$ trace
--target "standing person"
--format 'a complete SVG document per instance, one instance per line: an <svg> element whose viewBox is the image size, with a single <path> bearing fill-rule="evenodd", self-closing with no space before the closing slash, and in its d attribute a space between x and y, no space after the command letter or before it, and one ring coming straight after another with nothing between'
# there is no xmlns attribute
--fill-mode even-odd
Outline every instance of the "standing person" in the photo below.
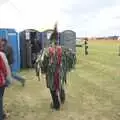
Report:
<svg viewBox="0 0 120 120"><path fill-rule="evenodd" d="M49 88L52 99L51 108L56 110L60 110L61 104L63 104L65 101L65 91L62 85L63 84L65 83L63 82L62 82L61 78L61 74L62 70L61 72L62 67L61 69L62 63L62 53L63 55L62 47L58 45L58 35L57 26L56 24L53 32L50 37L50 46L48 48L44 50L41 58L42 62L43 67L42 65L41 69L42 67L41 71L44 71L41 73L45 73L46 79L47 88Z"/></svg>
<svg viewBox="0 0 120 120"><path fill-rule="evenodd" d="M67 73L73 68L75 64L73 64L74 62L73 56L73 52L69 49L59 45L58 42L59 37L58 39L57 25L56 24L53 32L50 37L50 45L42 51L42 55L40 55L37 57L36 64L36 76L40 77L39 76L39 72L41 69L41 73L45 75L46 79L46 85L47 87L50 91L51 97L52 99L51 108L56 110L60 110L61 105L65 103L66 99L65 85L67 81Z"/></svg>
<svg viewBox="0 0 120 120"><path fill-rule="evenodd" d="M88 41L87 43L88 39L89 38L85 38L85 44L84 42L85 46L85 55L88 55Z"/></svg>
<svg viewBox="0 0 120 120"><path fill-rule="evenodd" d="M51 48L50 46L47 50L46 48L47 51L43 51L46 52L42 54L45 54L42 56L44 56L42 64L43 65L42 68L43 66L42 70L43 72L41 73L45 73L46 79L47 88L49 88L52 99L51 108L56 109L54 110L59 110L62 102L62 105L65 101L65 91L62 85L63 84L64 84L61 79L61 74L62 70L61 72L62 67L61 69L62 61L62 48L59 46L53 43L52 42Z"/></svg>
<svg viewBox="0 0 120 120"><path fill-rule="evenodd" d="M12 66L14 62L14 55L12 47L9 45L6 39L2 38L1 41L1 45L0 50L4 52L5 52L9 65L11 69L12 72L12 67ZM25 83L25 79L13 73L12 73L12 77L16 79L15 80L19 81L19 83L20 81L23 87Z"/></svg>

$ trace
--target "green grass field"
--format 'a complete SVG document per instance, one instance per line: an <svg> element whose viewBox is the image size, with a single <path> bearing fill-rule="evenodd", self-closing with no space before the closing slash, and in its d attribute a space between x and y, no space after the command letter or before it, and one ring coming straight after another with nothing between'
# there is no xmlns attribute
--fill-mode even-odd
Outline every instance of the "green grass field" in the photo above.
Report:
<svg viewBox="0 0 120 120"><path fill-rule="evenodd" d="M60 111L52 111L50 108L51 97L50 96L49 91L46 87L45 80L38 81L33 70L24 71L20 73L27 78L26 86L24 88L16 81L12 87L6 89L5 95L4 100L5 98L5 109L10 115L8 120L120 120L120 56L118 56L118 47L119 43L115 41L116 42L108 41L89 41L89 55L87 56L84 55L84 48L78 48L77 53L77 64L75 70L68 74L68 83L66 87L66 103L62 106Z"/></svg>

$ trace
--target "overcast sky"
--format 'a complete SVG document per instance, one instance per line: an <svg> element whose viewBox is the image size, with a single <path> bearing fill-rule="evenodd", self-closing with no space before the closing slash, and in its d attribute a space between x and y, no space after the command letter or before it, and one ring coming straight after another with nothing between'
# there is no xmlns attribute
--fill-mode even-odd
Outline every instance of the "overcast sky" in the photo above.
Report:
<svg viewBox="0 0 120 120"><path fill-rule="evenodd" d="M24 29L31 28L41 30L49 28L53 28L55 22L58 21L58 27L60 31L67 29L71 29L77 32L77 36L99 36L116 35L120 35L120 0L0 0L0 27L10 28L14 28L19 31Z"/></svg>

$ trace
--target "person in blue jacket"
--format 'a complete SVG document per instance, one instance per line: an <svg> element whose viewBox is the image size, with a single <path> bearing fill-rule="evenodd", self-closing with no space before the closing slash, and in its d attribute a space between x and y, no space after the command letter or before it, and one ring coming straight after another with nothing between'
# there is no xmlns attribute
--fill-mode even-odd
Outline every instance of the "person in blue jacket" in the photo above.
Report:
<svg viewBox="0 0 120 120"><path fill-rule="evenodd" d="M1 47L2 46L0 49L2 51L5 53L8 60L9 65L11 69L11 72L12 70L12 66L14 62L14 55L12 47L9 45L6 39L3 38L1 39L2 41L1 45L2 43ZM12 72L12 73L12 77L16 80L20 82L22 85L23 87L25 84L25 79L20 76L19 76L15 73ZM8 81L7 85L11 84L9 82Z"/></svg>

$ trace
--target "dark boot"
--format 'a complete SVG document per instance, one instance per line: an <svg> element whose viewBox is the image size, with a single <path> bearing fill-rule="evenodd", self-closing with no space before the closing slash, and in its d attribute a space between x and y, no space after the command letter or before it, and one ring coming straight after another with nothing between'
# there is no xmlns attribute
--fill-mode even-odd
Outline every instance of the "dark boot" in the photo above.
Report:
<svg viewBox="0 0 120 120"><path fill-rule="evenodd" d="M64 105L65 99L65 90L63 89L61 89L60 97L62 105L63 103Z"/></svg>
<svg viewBox="0 0 120 120"><path fill-rule="evenodd" d="M7 114L4 113L3 116L3 120L7 118Z"/></svg>
<svg viewBox="0 0 120 120"><path fill-rule="evenodd" d="M19 75L15 73L12 73L12 77L16 80L20 82L24 88L25 82L26 80L22 77Z"/></svg>
<svg viewBox="0 0 120 120"><path fill-rule="evenodd" d="M4 112L3 107L3 99L5 87L0 87L0 120L3 120L3 116Z"/></svg>
<svg viewBox="0 0 120 120"><path fill-rule="evenodd" d="M51 107L57 110L61 109L60 108L60 102L57 95L56 96L56 91L54 91L50 90L51 96L52 96L53 104L52 103Z"/></svg>
<svg viewBox="0 0 120 120"><path fill-rule="evenodd" d="M25 86L26 79L25 81L25 79L21 82L23 87Z"/></svg>

